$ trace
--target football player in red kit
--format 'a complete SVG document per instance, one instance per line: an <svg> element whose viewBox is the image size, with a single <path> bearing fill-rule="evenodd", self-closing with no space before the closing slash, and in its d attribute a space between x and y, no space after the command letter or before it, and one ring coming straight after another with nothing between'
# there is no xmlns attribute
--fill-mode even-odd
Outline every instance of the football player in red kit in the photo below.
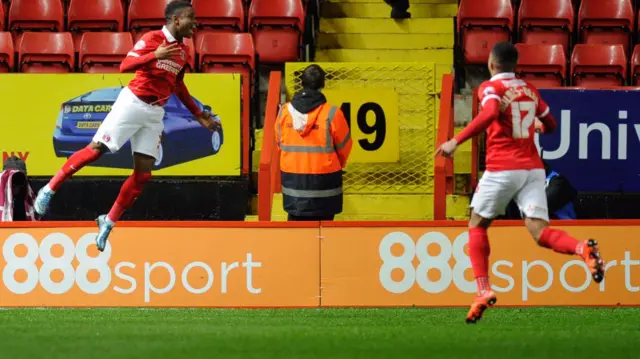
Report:
<svg viewBox="0 0 640 359"><path fill-rule="evenodd" d="M72 155L60 170L38 194L35 204L36 211L41 217L45 214L52 198L63 182L85 166L95 161L108 151L116 152L130 139L134 161L134 172L125 182L110 212L97 218L99 232L95 242L100 251L104 250L109 235L116 222L141 193L144 186L152 177L151 171L158 154L159 145L163 129L164 105L174 92L201 125L213 131L220 127L220 122L207 112L203 112L191 97L184 82L185 66L189 61L188 47L183 40L192 36L196 25L194 10L188 1L173 1L166 6L165 13L167 24L160 30L148 32L138 41L123 61L120 68L121 72L135 72L135 78L121 91L110 112L104 120L90 144Z"/></svg>
<svg viewBox="0 0 640 359"><path fill-rule="evenodd" d="M508 42L502 42L495 45L490 56L488 65L492 78L481 85L478 90L482 110L465 129L454 138L442 144L436 152L450 158L461 143L486 130L487 134L486 170L480 180L470 206L472 210L469 226L469 251L472 268L477 281L478 293L466 318L467 323L474 323L481 318L485 310L496 303L496 296L489 284L489 259L490 249L487 232L493 218L503 214L510 201L514 199L523 215L527 229L540 246L565 254L578 255L583 259L590 270L594 281L598 283L604 279L604 262L600 255L596 240L578 241L564 231L550 228L545 189L545 170L534 141L536 128L545 133L551 133L556 127L556 122L538 91L530 84L515 77L518 52L514 45Z"/></svg>

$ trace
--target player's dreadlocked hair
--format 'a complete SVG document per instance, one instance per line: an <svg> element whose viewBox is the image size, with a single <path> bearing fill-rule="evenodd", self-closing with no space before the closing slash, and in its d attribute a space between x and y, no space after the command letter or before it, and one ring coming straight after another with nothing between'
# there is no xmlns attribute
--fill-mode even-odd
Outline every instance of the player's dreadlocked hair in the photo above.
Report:
<svg viewBox="0 0 640 359"><path fill-rule="evenodd" d="M499 66L502 72L513 72L515 71L518 59L518 52L516 47L510 42L500 42L495 45L492 51L495 63Z"/></svg>
<svg viewBox="0 0 640 359"><path fill-rule="evenodd" d="M183 9L192 7L192 5L189 1L183 0L176 0L171 2L166 6L165 11L165 18L168 22L169 21L174 17L172 16L179 16L180 13Z"/></svg>

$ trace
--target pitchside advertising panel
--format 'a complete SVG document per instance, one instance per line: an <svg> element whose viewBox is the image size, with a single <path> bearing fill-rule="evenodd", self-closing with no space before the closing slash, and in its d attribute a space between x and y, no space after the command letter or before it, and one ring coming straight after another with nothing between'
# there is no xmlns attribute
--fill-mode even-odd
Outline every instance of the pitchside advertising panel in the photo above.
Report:
<svg viewBox="0 0 640 359"><path fill-rule="evenodd" d="M554 170L566 176L579 191L617 191L640 192L640 92L621 90L540 90L542 96L550 106L553 114L558 122L558 129L554 134L536 136L537 143L542 150L543 157Z"/></svg>
<svg viewBox="0 0 640 359"><path fill-rule="evenodd" d="M231 227L191 228L161 228L124 226L113 233L105 252L99 254L94 246L95 231L94 227L40 228L0 228L2 284L0 288L0 307L324 307L347 306L467 306L472 299L476 290L467 250L468 234L463 223L450 227L430 227L408 222L402 226L380 223L375 226L346 227L338 222L322 228L312 223L289 227L283 224L260 224ZM537 246L523 227L494 227L489 232L492 244L491 268L492 287L499 297L499 304L513 306L560 305L640 305L640 221L631 225L596 225L559 227L579 238L598 238L607 263L605 280L599 284L594 283L584 263L579 257L561 255Z"/></svg>
<svg viewBox="0 0 640 359"><path fill-rule="evenodd" d="M13 154L25 159L31 176L53 176L69 156L89 143L111 108L121 90L132 78L134 74L92 74L38 75L14 74L4 76L0 90L0 106L2 113L0 124L0 149L4 159ZM234 176L240 174L241 133L240 100L240 77L232 74L186 74L185 81L193 98L201 109L210 111L220 117L223 129L212 133L200 125L174 94L165 105L164 130L162 136L158 139L159 155L154 167L155 174L162 176ZM80 172L77 176L108 176L129 175L132 167L131 145L127 143L118 153L106 155Z"/></svg>

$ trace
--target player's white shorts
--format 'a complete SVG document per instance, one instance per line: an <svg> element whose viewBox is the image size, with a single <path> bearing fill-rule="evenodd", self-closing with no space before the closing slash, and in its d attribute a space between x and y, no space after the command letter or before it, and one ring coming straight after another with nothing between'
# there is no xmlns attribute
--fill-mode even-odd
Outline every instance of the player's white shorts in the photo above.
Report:
<svg viewBox="0 0 640 359"><path fill-rule="evenodd" d="M130 138L131 142L132 151L151 156L157 159L159 146L162 132L164 128L163 119L165 111L162 107L149 105L135 96L128 87L124 87L112 107L111 111L104 120L93 138L93 142L102 143L108 147L111 152L117 152Z"/></svg>
<svg viewBox="0 0 640 359"><path fill-rule="evenodd" d="M545 190L546 175L544 169L536 169L532 170L514 170L493 172L486 171L480 180L470 206L479 215L484 218L492 219L501 215L505 214L506 208L512 199L514 199L523 215L530 218L536 218L549 221L547 202Z"/></svg>

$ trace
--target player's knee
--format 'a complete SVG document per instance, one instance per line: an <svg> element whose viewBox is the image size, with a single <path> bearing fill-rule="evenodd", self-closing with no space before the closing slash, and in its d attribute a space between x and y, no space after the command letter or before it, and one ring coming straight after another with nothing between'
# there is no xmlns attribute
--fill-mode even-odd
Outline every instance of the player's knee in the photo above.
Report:
<svg viewBox="0 0 640 359"><path fill-rule="evenodd" d="M469 224L468 223L469 228L474 228L476 227L485 228L485 229L489 227L491 223L491 220L483 217L478 214L474 211L472 211L470 219Z"/></svg>
<svg viewBox="0 0 640 359"><path fill-rule="evenodd" d="M89 145L90 148L95 151L100 153L101 155L105 153L109 150L107 146L105 144L98 142L91 142Z"/></svg>

